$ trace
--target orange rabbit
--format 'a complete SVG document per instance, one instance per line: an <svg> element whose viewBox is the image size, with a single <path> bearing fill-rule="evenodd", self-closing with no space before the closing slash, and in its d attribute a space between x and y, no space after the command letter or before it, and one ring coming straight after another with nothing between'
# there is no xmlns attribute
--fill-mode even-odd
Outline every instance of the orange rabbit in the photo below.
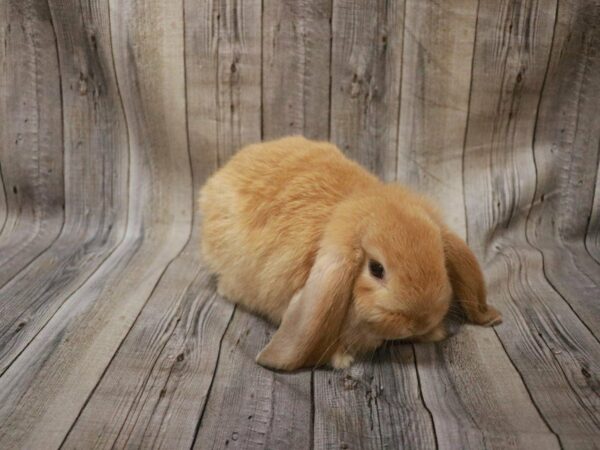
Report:
<svg viewBox="0 0 600 450"><path fill-rule="evenodd" d="M343 155L333 144L312 141L297 136L275 141L248 146L240 151L221 169L209 179L201 191L200 206L203 214L202 247L205 262L218 276L218 292L232 301L263 315L280 326L271 340L257 357L257 362L267 367L286 370L327 363L339 368L349 366L356 355L377 348L386 340L410 338L433 341L447 337L442 321L448 310L454 292L471 322L491 326L501 320L500 312L487 304L484 280L477 261L465 242L446 227L436 209L428 200L396 184L385 184Z"/></svg>

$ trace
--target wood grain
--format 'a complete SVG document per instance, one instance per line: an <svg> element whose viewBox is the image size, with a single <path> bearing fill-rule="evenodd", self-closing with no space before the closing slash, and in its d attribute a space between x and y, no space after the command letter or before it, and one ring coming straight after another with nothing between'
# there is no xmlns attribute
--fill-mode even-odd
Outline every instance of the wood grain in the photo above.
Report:
<svg viewBox="0 0 600 450"><path fill-rule="evenodd" d="M28 264L25 270L18 273L5 285L0 294L5 300L0 305L0 374L4 371L45 325L67 298L84 283L110 254L124 235L127 217L128 137L114 77L108 28L107 9L82 9L58 2L51 3L47 18L54 28L59 61L64 123L64 151L62 145L52 151L61 151L60 160L64 162L64 194L62 185L57 185L58 192L49 191L45 196L65 197L53 206L66 217L60 234L49 248ZM9 262L7 269L9 273L13 271ZM75 22L80 26L67 26ZM74 42L81 42L75 49Z"/></svg>
<svg viewBox="0 0 600 450"><path fill-rule="evenodd" d="M441 207L447 222L455 231L464 236L465 224L463 186L462 167L462 157L467 119L473 50L473 42L477 20L477 1L470 0L436 4L422 1L407 0L405 10L405 26L403 44L402 77L398 139L397 180L415 186L435 199ZM431 33L433 27L437 32Z"/></svg>
<svg viewBox="0 0 600 450"><path fill-rule="evenodd" d="M341 0L333 3L332 19L330 139L348 155L384 179L390 181L395 179L396 174L398 114L403 42L404 10L404 1L392 2Z"/></svg>
<svg viewBox="0 0 600 450"><path fill-rule="evenodd" d="M104 9L90 8L89 12L98 13L113 26L108 37L124 44L114 49L114 60L128 126L131 146L129 181L133 195L128 199L129 209L119 209L120 214L128 212L125 239L86 283L65 301L14 364L10 365L0 380L2 397L1 420L5 425L0 434L0 446L12 445L33 448L59 445L65 436L148 297L166 266L181 250L191 231L192 190L185 127L183 52L173 52L177 45L183 49L183 27L158 26L180 17L183 9L166 8L158 2L146 5L144 20L134 20L138 10L120 5L102 3ZM66 200L74 211L66 216L79 226L90 220L89 209L103 205L89 204L88 190L95 188L96 179L104 181L101 170L81 177L82 186L66 186L76 188ZM61 3L51 5L54 17L59 18L66 14L75 14L79 11ZM147 45L140 51L124 45L130 39L142 39ZM78 155L103 157L99 152L82 153L92 141L86 140ZM81 84L73 84L74 94L81 96ZM87 171L91 166L84 164L69 169ZM66 62L77 62L64 58L65 70L74 71ZM91 126L91 131L102 138L101 130ZM153 72L135 70L152 65ZM71 122L75 126L78 119L87 115L82 113ZM77 103L73 97L73 113L77 112ZM71 134L65 133L66 142L71 142ZM78 239L72 243L84 244L86 240ZM109 23L98 19L97 26ZM104 225L109 230L114 226L110 222ZM84 93L94 93L88 85ZM81 72L77 71L77 77L72 81L80 80ZM165 108L171 112L167 115L162 113ZM182 68L178 73L173 66ZM65 83L71 80L63 77Z"/></svg>
<svg viewBox="0 0 600 450"><path fill-rule="evenodd" d="M534 198L536 171L532 148L539 118L538 110L549 61L557 18L557 4L553 2L516 5L508 2L501 9L496 2L482 2L479 11L479 23L473 67L473 78L465 159L465 176L474 180L465 190L469 238L486 262L489 275L491 301L499 305L505 315L505 323L496 330L509 357L525 383L532 399L552 431L557 434L563 447L574 448L593 447L593 429L597 427L597 397L595 376L599 342L581 322L571 308L546 279L542 255L527 241L526 228L528 210ZM513 31L503 40L487 39L489 29L507 29ZM568 415L572 420L556 420L557 412L571 411Z"/></svg>
<svg viewBox="0 0 600 450"><path fill-rule="evenodd" d="M537 176L535 194L526 224L528 241L542 254L545 275L552 286L565 300L596 337L600 336L600 266L585 245L585 239L591 219L595 191L589 187L596 184L600 150L600 123L594 110L600 99L600 88L591 75L600 71L600 60L594 47L600 42L600 8L591 2L584 2L579 5L560 4L552 45L552 51L538 110L538 125L534 138L533 153ZM574 30L569 36L566 30Z"/></svg>
<svg viewBox="0 0 600 450"><path fill-rule="evenodd" d="M410 344L389 347L379 351L370 358L346 370L317 370L314 375L314 398L315 408L314 431L314 448L435 448L437 444L430 411L423 405L413 350ZM399 429L403 429L401 433L395 432Z"/></svg>
<svg viewBox="0 0 600 450"><path fill-rule="evenodd" d="M62 109L59 64L55 36L49 9L46 4L39 5L32 1L9 1L1 3L2 35L0 96L0 143L1 178L0 197L0 263L0 287L4 285L37 256L50 246L59 233L63 224L64 212Z"/></svg>
<svg viewBox="0 0 600 450"><path fill-rule="evenodd" d="M17 448L419 448L462 449L471 448L596 449L600 440L600 288L600 5L597 0L315 1L250 1L8 0L0 2L0 448ZM203 266L198 239L202 219L196 206L197 191L242 145L289 134L334 140L347 154L388 181L403 181L437 200L451 227L466 238L480 259L487 279L490 302L503 311L504 323L492 329L451 322L455 335L440 344L390 344L343 371L322 368L289 374L268 371L253 362L276 328L216 295L216 280Z"/></svg>
<svg viewBox="0 0 600 450"><path fill-rule="evenodd" d="M290 0L282 1L265 0L263 4L262 24L263 30L262 37L262 94L263 116L262 127L263 139L272 139L286 135L301 134L308 138L327 140L329 136L330 81L329 77L332 33L331 26L332 3L312 0Z"/></svg>
<svg viewBox="0 0 600 450"><path fill-rule="evenodd" d="M196 426L205 405L215 366L220 354L220 341L230 320L234 307L215 296L215 282L209 281L209 274L198 265L197 254L192 245L169 268L150 298L70 432L64 444L64 448L158 447L167 448L189 448L195 436ZM190 279L190 272L184 269L191 266L195 268Z"/></svg>
<svg viewBox="0 0 600 450"><path fill-rule="evenodd" d="M311 429L311 396L310 373L302 372L294 374L275 373L257 365L254 360L256 356L268 341L274 331L273 327L268 327L263 320L238 309L223 339L221 355L206 408L199 426L194 448L198 449L231 447L236 448L284 448L303 449L310 447Z"/></svg>

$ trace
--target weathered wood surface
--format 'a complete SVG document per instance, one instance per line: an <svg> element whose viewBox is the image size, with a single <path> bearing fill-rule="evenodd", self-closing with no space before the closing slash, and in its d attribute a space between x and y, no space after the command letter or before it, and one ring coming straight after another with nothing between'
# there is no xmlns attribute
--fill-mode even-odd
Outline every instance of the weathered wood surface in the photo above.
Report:
<svg viewBox="0 0 600 450"><path fill-rule="evenodd" d="M600 449L600 3L596 0L315 1L262 1L0 0L0 449L8 448L453 448ZM202 183L243 144L295 133L336 142L346 153L386 179L408 183L437 199L454 229L466 237L482 261L492 302L503 311L505 322L492 330L464 325L448 341L435 345L390 345L345 371L322 369L281 375L256 366L253 359L275 328L220 299L199 255L198 235L201 222L194 197Z"/></svg>

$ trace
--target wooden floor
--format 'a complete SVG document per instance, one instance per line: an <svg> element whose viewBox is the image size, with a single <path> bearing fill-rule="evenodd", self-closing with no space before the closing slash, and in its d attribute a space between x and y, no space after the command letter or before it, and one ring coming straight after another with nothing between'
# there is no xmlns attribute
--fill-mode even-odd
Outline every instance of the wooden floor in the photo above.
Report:
<svg viewBox="0 0 600 450"><path fill-rule="evenodd" d="M0 449L110 448L427 449L507 448L580 450L600 447L600 5L599 0L331 0L143 0L0 0ZM203 269L198 242L201 220L194 204L201 184L243 144L295 133L336 142L344 152L383 178L408 183L437 199L453 229L465 236L483 264L491 303L503 312L505 322L494 329L460 326L449 340L435 345L390 345L344 372L321 369L290 374L274 373L253 363L275 328L218 298L213 277Z"/></svg>

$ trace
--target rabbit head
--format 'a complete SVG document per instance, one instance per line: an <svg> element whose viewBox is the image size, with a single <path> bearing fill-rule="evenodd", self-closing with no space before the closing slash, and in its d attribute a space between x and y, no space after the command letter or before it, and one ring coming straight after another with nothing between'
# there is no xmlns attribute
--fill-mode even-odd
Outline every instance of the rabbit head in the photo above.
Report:
<svg viewBox="0 0 600 450"><path fill-rule="evenodd" d="M473 254L460 238L446 229L433 208L419 197L407 194L395 186L382 186L375 190L351 196L336 207L324 231L316 257L305 286L291 301L283 317L280 327L270 342L256 358L259 363L268 367L286 370L327 363L335 353L354 354L375 349L384 341L425 336L439 327L448 311L453 293L459 297L469 318L478 323L492 322L499 317L498 312L486 305L483 277Z"/></svg>

